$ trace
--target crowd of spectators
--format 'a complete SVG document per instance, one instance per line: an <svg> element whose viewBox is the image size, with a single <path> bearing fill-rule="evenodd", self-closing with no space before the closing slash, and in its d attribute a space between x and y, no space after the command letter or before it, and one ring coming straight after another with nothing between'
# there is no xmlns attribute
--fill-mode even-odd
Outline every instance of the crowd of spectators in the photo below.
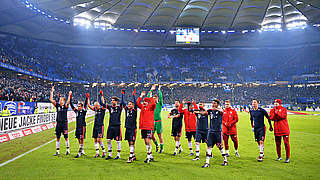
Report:
<svg viewBox="0 0 320 180"><path fill-rule="evenodd" d="M129 48L121 47L97 47L69 45L64 45L43 41L2 34L0 34L0 57L2 62L19 67L25 70L59 79L75 81L106 82L110 81L115 82L170 82L174 81L215 82L251 82L258 81L263 82L286 81L291 81L293 76L308 74L314 74L319 75L320 67L320 46L309 46L286 48L281 48L249 49L243 48L239 49L233 48L222 49L208 48L163 48L133 47Z"/></svg>
<svg viewBox="0 0 320 180"><path fill-rule="evenodd" d="M297 102L297 98L320 98L320 86L298 87L283 85L261 85L257 86L251 85L235 86L231 85L227 87L217 87L187 84L181 85L169 85L161 87L165 104L173 104L175 100L181 100L185 99L190 101L193 99L198 102L203 102L207 103L211 102L214 97L223 100L230 99L234 104L241 105L246 105L250 104L252 99L256 98L260 100L262 104L271 104L274 99L280 98L286 104ZM114 85L96 86L72 83L54 83L27 76L19 75L12 73L0 72L0 100L13 101L49 102L49 96L52 85L55 85L55 90L54 97L57 100L61 95L66 97L69 91L73 91L73 101L84 101L86 92L90 93L92 102L97 100L98 90L102 89L108 103L113 95L120 97L121 88L126 90L126 101L132 100L131 94L135 88L137 91L137 97L143 91L148 91L152 85L146 86L142 84L138 86L126 85Z"/></svg>

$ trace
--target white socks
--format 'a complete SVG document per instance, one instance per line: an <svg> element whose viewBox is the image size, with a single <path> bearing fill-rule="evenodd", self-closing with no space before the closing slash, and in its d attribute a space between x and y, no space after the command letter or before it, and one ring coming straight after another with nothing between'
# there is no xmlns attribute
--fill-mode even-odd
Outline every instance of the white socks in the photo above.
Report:
<svg viewBox="0 0 320 180"><path fill-rule="evenodd" d="M56 149L59 154L60 145L60 141L56 141Z"/></svg>
<svg viewBox="0 0 320 180"><path fill-rule="evenodd" d="M117 156L120 157L121 147L121 141L116 141L117 143Z"/></svg>
<svg viewBox="0 0 320 180"><path fill-rule="evenodd" d="M148 159L152 158L152 152L151 149L152 151L152 146L150 145L146 145L147 153L147 157Z"/></svg>
<svg viewBox="0 0 320 180"><path fill-rule="evenodd" d="M110 158L111 156L112 158L112 147L111 140L107 140L107 145Z"/></svg>
<svg viewBox="0 0 320 180"><path fill-rule="evenodd" d="M199 156L200 154L200 143L199 142L195 142L195 148L196 156Z"/></svg>
<svg viewBox="0 0 320 180"><path fill-rule="evenodd" d="M212 151L212 148L207 148L206 162L208 165L210 163L210 159Z"/></svg>
<svg viewBox="0 0 320 180"><path fill-rule="evenodd" d="M264 145L259 145L260 156L262 156L260 157L264 156Z"/></svg>
<svg viewBox="0 0 320 180"><path fill-rule="evenodd" d="M224 161L228 161L227 160L226 154L224 149L223 148L220 150L222 157L223 155ZM228 149L227 152L229 152Z"/></svg>
<svg viewBox="0 0 320 180"><path fill-rule="evenodd" d="M100 144L101 149L102 148L103 153L107 152L105 151L105 147L101 139Z"/></svg>
<svg viewBox="0 0 320 180"><path fill-rule="evenodd" d="M64 141L66 142L66 145L67 151L69 151L69 139Z"/></svg>
<svg viewBox="0 0 320 180"><path fill-rule="evenodd" d="M134 145L130 145L129 147L130 151L130 156L128 157L133 157L134 155Z"/></svg>
<svg viewBox="0 0 320 180"><path fill-rule="evenodd" d="M175 151L174 151L176 154L180 146L180 142L178 141L176 141Z"/></svg>
<svg viewBox="0 0 320 180"><path fill-rule="evenodd" d="M79 154L80 154L85 151L83 149L83 144L79 144Z"/></svg>
<svg viewBox="0 0 320 180"><path fill-rule="evenodd" d="M96 154L99 154L99 146L98 142L95 142L95 146Z"/></svg>
<svg viewBox="0 0 320 180"><path fill-rule="evenodd" d="M192 146L192 141L188 141L188 145L189 147L190 153L193 153Z"/></svg>

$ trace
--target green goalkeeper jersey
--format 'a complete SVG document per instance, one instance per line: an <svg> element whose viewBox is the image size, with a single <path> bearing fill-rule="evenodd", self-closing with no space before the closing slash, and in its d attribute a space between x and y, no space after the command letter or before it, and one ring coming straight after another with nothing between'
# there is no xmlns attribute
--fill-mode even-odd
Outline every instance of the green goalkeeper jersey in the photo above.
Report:
<svg viewBox="0 0 320 180"><path fill-rule="evenodd" d="M161 90L159 90L159 100L156 105L156 107L154 113L154 119L155 121L160 120L161 120L161 114L163 103L163 98ZM148 94L148 97L150 97L150 93L153 91L151 89Z"/></svg>

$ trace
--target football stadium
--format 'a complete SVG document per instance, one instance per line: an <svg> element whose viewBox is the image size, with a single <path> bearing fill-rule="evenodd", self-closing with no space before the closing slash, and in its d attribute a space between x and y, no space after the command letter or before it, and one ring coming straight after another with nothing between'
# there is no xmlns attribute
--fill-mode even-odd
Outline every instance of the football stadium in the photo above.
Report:
<svg viewBox="0 0 320 180"><path fill-rule="evenodd" d="M317 157L320 149L320 0L0 0L0 180L23 179L316 179L320 179Z"/></svg>

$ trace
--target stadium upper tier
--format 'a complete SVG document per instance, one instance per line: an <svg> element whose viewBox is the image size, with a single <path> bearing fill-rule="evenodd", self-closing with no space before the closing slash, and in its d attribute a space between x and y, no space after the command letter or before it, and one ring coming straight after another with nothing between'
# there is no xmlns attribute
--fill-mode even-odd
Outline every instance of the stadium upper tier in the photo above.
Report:
<svg viewBox="0 0 320 180"><path fill-rule="evenodd" d="M178 27L195 27L200 28L200 46L230 47L247 46L253 47L260 46L284 46L320 42L320 0L314 0L91 0L87 1L79 0L66 1L62 0L1 0L0 17L0 31L37 39L48 40L66 44L77 44L119 46L176 46L175 33L171 33Z"/></svg>
<svg viewBox="0 0 320 180"><path fill-rule="evenodd" d="M283 48L174 48L159 48L137 47L137 48L90 46L78 46L62 45L50 42L31 39L2 34L0 37L0 56L3 63L12 65L23 69L27 71L66 81L110 82L172 82L183 81L221 83L229 82L234 83L255 82L257 81L271 83L275 81L292 81L294 76L309 74L318 75L320 71L320 45L308 46L299 46Z"/></svg>

